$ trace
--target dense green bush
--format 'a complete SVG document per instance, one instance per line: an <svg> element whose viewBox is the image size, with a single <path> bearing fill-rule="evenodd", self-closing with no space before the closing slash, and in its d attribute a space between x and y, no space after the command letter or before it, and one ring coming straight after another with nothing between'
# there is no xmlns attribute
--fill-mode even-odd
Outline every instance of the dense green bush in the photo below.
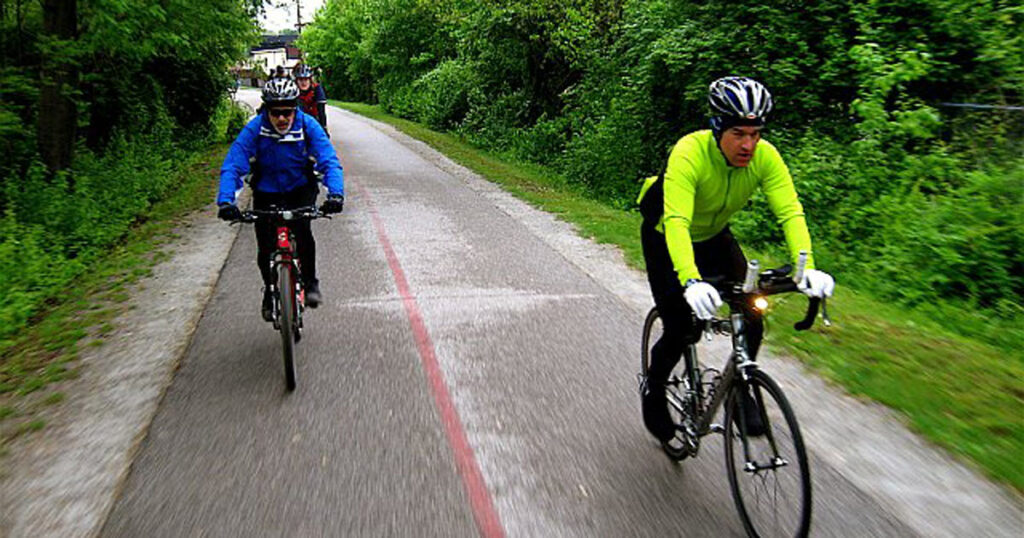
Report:
<svg viewBox="0 0 1024 538"><path fill-rule="evenodd" d="M1024 9L1012 2L971 0L890 0L866 3L843 0L805 4L771 0L753 5L672 0L592 2L524 0L427 2L423 0L331 0L302 40L312 59L353 89L351 98L377 102L393 113L460 134L479 146L550 166L593 196L620 207L631 207L639 178L659 172L672 145L682 134L706 126L706 87L712 79L732 73L760 78L776 95L776 107L765 137L779 147L791 169L808 214L819 262L845 281L919 308L932 308L936 302L1013 320L1021 339L1019 297L1024 291L1024 267L1020 255L1024 190L1022 140L1024 113L1009 111L966 111L944 107L947 101L1019 106L1024 100ZM754 199L755 210L739 215L733 225L746 243L773 249L782 239L760 196ZM967 327L950 316L952 326Z"/></svg>
<svg viewBox="0 0 1024 538"><path fill-rule="evenodd" d="M152 136L129 143L118 135L103 156L82 150L71 173L75 178L74 195L67 195L66 173L55 179L49 178L40 164L33 164L14 190L10 187L14 182L7 182L9 207L0 224L0 256L23 261L18 264L8 264L0 273L0 284L5 291L0 301L0 350L4 340L19 330L44 302L66 287L95 257L124 234L140 215L165 192L172 168L181 155L165 134Z"/></svg>
<svg viewBox="0 0 1024 538"><path fill-rule="evenodd" d="M21 260L19 264L7 264L0 272L0 287L6 291L0 298L0 351L4 348L4 341L17 332L47 301L57 295L94 260L120 239L147 211L153 203L163 198L174 185L175 171L190 158L191 152L175 141L174 122L165 114L150 133L129 139L117 133L101 154L83 148L72 170L55 178L49 178L41 164L33 163L19 181L5 181L8 208L0 221L0 256ZM224 100L212 116L213 126L209 133L197 137L196 144L223 143L229 141L225 134L229 125L248 118L243 108ZM74 187L70 193L66 178L74 176Z"/></svg>
<svg viewBox="0 0 1024 538"><path fill-rule="evenodd" d="M477 101L481 98L478 90L479 85L474 68L456 60L449 60L442 63L415 81L411 86L411 93L416 96L412 103L412 115L422 122L434 128L443 130L456 127L464 120L470 108L470 100Z"/></svg>
<svg viewBox="0 0 1024 538"><path fill-rule="evenodd" d="M46 303L53 300L102 253L113 245L171 188L175 170L189 160L191 153L234 134L245 121L245 113L225 104L229 66L242 56L256 32L251 9L260 2L213 0L200 4L98 0L78 4L77 37L59 44L43 33L43 14L39 3L19 3L19 10L0 9L0 150L5 158L0 163L0 256L16 261L0 269L0 351ZM47 171L38 158L35 127L39 111L40 66L47 61L75 67L78 74L68 92L78 107L77 144L70 168L55 172Z"/></svg>

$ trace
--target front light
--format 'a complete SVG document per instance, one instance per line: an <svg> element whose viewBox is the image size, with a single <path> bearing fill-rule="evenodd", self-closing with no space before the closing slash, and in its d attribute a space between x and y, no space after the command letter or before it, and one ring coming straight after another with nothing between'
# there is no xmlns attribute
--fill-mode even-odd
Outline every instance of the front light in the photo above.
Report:
<svg viewBox="0 0 1024 538"><path fill-rule="evenodd" d="M757 297L754 302L754 306L760 311L766 311L767 307L768 307L768 303L766 299L762 297Z"/></svg>

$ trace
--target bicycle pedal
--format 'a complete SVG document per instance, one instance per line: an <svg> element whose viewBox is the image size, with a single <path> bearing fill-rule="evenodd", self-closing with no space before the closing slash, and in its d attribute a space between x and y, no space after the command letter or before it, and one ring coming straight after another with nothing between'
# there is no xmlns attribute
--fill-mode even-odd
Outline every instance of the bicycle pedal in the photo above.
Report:
<svg viewBox="0 0 1024 538"><path fill-rule="evenodd" d="M725 430L725 428L720 424L715 423L710 425L709 431L712 433L717 433L724 434Z"/></svg>
<svg viewBox="0 0 1024 538"><path fill-rule="evenodd" d="M647 377L642 374L637 374L638 390L641 395L645 394L647 387Z"/></svg>

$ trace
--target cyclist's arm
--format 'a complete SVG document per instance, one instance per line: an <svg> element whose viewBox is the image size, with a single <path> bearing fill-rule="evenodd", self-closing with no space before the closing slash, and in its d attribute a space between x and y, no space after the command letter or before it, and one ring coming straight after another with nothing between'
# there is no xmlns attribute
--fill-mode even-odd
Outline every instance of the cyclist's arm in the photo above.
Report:
<svg viewBox="0 0 1024 538"><path fill-rule="evenodd" d="M320 124L326 132L327 128L326 107L326 103L316 103L317 115L317 119Z"/></svg>
<svg viewBox="0 0 1024 538"><path fill-rule="evenodd" d="M314 95L314 100L316 104L317 114L317 118L321 125L327 130L327 121L326 112L327 98L322 85L316 85Z"/></svg>
<svg viewBox="0 0 1024 538"><path fill-rule="evenodd" d="M226 203L233 204L237 195L244 186L244 176L250 172L249 160L256 154L260 116L258 115L244 127L228 151L221 169L219 191L216 201L218 205Z"/></svg>
<svg viewBox="0 0 1024 538"><path fill-rule="evenodd" d="M324 178L324 182L329 194L344 195L343 169L335 151L323 128L317 121L305 121L306 135L309 139L309 148L316 160L316 169ZM311 116L306 116L306 119L311 119Z"/></svg>
<svg viewBox="0 0 1024 538"><path fill-rule="evenodd" d="M766 196L771 209L783 231L792 262L797 263L800 251L806 251L808 255L806 266L807 270L815 268L810 237L803 208L797 196L792 178L785 163L776 148L763 140L757 151L764 153L765 159L759 164L763 169L761 173L761 187Z"/></svg>
<svg viewBox="0 0 1024 538"><path fill-rule="evenodd" d="M694 209L697 172L695 168L694 158L699 150L694 138L684 138L673 150L669 158L664 180L664 204L663 229L669 253L680 282L684 283L690 279L702 279L695 261L690 230Z"/></svg>

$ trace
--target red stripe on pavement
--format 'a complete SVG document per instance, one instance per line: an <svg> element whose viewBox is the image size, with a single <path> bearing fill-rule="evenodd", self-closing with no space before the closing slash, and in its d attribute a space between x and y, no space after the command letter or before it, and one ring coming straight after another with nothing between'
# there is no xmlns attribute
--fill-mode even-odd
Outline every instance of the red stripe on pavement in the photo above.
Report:
<svg viewBox="0 0 1024 538"><path fill-rule="evenodd" d="M408 317L424 370L450 445L480 533L484 538L504 538L504 531L483 477L470 445L442 374L436 355L434 346L408 282L386 232L378 212L370 197L369 193L361 183L349 179L359 190L369 211L380 243L383 248Z"/></svg>

